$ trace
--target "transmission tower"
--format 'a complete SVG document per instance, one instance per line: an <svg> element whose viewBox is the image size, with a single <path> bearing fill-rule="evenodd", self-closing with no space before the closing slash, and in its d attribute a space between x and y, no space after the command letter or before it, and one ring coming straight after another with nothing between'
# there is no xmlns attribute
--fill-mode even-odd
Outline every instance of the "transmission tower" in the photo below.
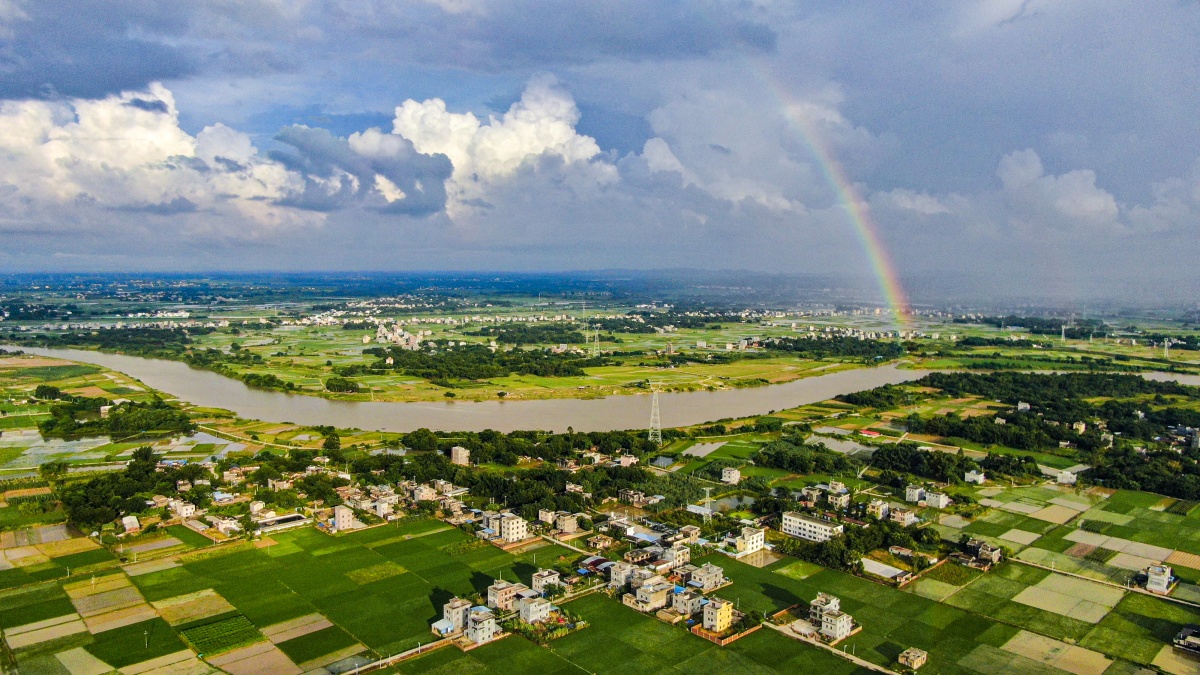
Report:
<svg viewBox="0 0 1200 675"><path fill-rule="evenodd" d="M658 394L657 390L653 389L650 427L647 439L658 447L662 447L662 427L660 413Z"/></svg>
<svg viewBox="0 0 1200 675"><path fill-rule="evenodd" d="M710 487L704 487L702 488L705 492L704 504L705 510L703 517L704 522L706 523L710 522L712 510L711 507L711 493L714 488Z"/></svg>
<svg viewBox="0 0 1200 675"><path fill-rule="evenodd" d="M594 326L594 339L591 346L591 358L599 358L601 354L600 341L600 331L599 326Z"/></svg>

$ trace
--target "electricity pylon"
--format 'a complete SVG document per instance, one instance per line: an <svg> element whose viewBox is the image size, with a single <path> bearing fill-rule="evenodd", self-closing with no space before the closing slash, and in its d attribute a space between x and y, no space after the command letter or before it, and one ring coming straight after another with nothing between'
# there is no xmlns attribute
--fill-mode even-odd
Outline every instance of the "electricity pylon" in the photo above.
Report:
<svg viewBox="0 0 1200 675"><path fill-rule="evenodd" d="M662 429L658 394L657 389L653 389L653 385L651 385L653 391L650 427L647 439L658 447L662 447Z"/></svg>

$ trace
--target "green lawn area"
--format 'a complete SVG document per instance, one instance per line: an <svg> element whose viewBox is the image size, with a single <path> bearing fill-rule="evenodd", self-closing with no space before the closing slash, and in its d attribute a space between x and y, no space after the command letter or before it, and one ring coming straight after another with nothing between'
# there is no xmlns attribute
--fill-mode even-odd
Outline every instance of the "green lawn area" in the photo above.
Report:
<svg viewBox="0 0 1200 675"><path fill-rule="evenodd" d="M1163 601L1140 594L1129 594L1113 610L1082 639L1081 646L1111 654L1139 663L1148 664L1163 646L1170 643L1182 625L1200 623L1200 610Z"/></svg>
<svg viewBox="0 0 1200 675"><path fill-rule="evenodd" d="M337 626L332 626L276 645L297 664L301 664L349 647L357 642L353 637Z"/></svg>
<svg viewBox="0 0 1200 675"><path fill-rule="evenodd" d="M93 642L84 648L101 660L116 668L120 668L152 659L188 648L164 620L157 618L93 635Z"/></svg>
<svg viewBox="0 0 1200 675"><path fill-rule="evenodd" d="M165 528L165 532L193 548L203 548L213 545L212 540L183 525L173 525Z"/></svg>
<svg viewBox="0 0 1200 675"><path fill-rule="evenodd" d="M73 613L75 609L66 595L57 584L44 584L40 585L0 592L0 628L11 628Z"/></svg>
<svg viewBox="0 0 1200 675"><path fill-rule="evenodd" d="M53 558L54 563L68 569L75 569L90 565L94 565L115 560L114 556L106 549L101 548Z"/></svg>

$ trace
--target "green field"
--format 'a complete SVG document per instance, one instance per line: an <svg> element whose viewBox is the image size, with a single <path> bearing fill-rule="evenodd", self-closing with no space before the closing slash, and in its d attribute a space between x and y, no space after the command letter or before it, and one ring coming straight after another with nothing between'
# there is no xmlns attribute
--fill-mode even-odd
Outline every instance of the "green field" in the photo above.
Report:
<svg viewBox="0 0 1200 675"><path fill-rule="evenodd" d="M84 648L93 655L112 666L119 668L149 660L186 649L186 645L164 620L157 618L101 633L92 637L93 642Z"/></svg>
<svg viewBox="0 0 1200 675"><path fill-rule="evenodd" d="M257 642L264 639L260 631L244 616L239 615L191 627L185 628L180 631L182 637L198 654L213 655Z"/></svg>

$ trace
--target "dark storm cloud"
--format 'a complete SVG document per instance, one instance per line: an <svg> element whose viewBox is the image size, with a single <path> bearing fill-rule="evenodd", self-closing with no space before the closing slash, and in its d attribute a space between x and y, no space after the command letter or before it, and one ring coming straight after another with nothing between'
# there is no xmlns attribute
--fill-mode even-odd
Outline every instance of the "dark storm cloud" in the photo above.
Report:
<svg viewBox="0 0 1200 675"><path fill-rule="evenodd" d="M39 98L60 96L94 98L121 91L143 88L152 81L184 77L196 73L197 61L180 49L151 38L135 36L138 28L179 30L183 25L167 13L148 12L129 5L121 6L87 0L38 0L14 4L17 12L3 24L10 33L9 39L0 39L0 98Z"/></svg>
<svg viewBox="0 0 1200 675"><path fill-rule="evenodd" d="M380 196L372 205L383 211L413 215L425 215L444 210L446 202L445 182L452 172L451 162L443 155L425 155L416 151L407 139L373 130L366 132L383 141L384 147L369 156L356 151L349 140L337 137L326 130L301 126L289 126L280 131L275 140L292 147L290 151L274 151L270 158L305 176L306 186L303 192L283 202L299 208L325 212L333 211L360 201L370 195L377 175L381 175L403 190L405 197L387 204ZM357 179L357 184L339 179L341 171Z"/></svg>

